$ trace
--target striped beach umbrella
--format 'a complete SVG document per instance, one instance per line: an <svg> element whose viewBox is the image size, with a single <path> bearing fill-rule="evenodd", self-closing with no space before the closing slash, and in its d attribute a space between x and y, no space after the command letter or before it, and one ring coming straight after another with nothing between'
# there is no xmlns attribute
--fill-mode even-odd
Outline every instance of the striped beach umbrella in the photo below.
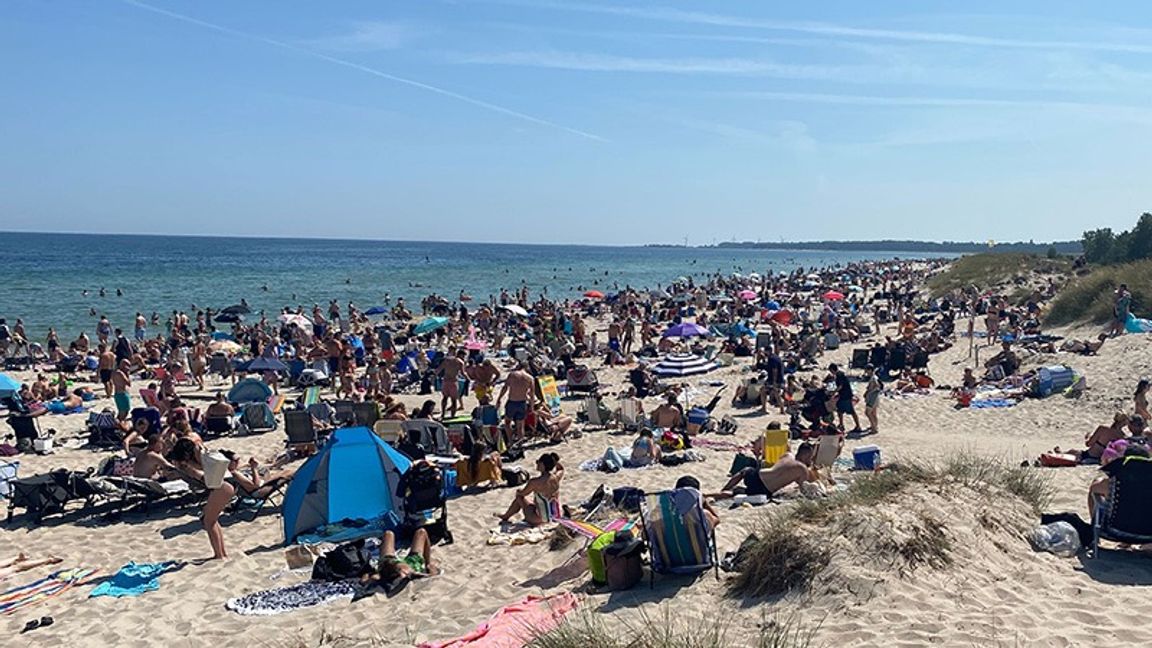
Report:
<svg viewBox="0 0 1152 648"><path fill-rule="evenodd" d="M653 371L656 375L674 377L695 375L706 373L716 367L715 363L702 357L692 354L673 354L665 357L653 367Z"/></svg>

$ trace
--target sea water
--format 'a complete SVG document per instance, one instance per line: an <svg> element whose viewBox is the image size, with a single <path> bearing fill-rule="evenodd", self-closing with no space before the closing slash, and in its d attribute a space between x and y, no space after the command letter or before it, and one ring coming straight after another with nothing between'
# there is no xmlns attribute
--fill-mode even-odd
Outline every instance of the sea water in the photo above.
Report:
<svg viewBox="0 0 1152 648"><path fill-rule="evenodd" d="M668 247L631 247L354 240L17 233L0 233L0 314L11 324L20 316L33 340L42 342L49 326L55 327L64 344L86 330L91 337L100 314L131 334L135 313L159 312L162 323L174 309L194 313L193 307L219 309L246 299L255 314L266 309L271 320L282 306L325 307L330 299L337 299L343 311L351 300L362 310L402 297L417 311L419 299L434 291L454 301L462 291L481 301L503 289L514 290L525 284L535 297L545 290L550 298L576 298L589 289L609 293L621 287L654 288L682 276L701 277L713 273L785 271L872 259L940 255L877 252L793 251Z"/></svg>

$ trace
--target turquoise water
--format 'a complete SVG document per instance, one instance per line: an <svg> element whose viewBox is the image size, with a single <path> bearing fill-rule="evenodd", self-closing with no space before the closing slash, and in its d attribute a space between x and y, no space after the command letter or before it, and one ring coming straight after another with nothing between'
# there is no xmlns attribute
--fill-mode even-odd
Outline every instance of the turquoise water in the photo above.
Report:
<svg viewBox="0 0 1152 648"><path fill-rule="evenodd" d="M65 343L84 329L92 336L98 315L106 314L114 325L130 330L135 312L160 312L162 322L171 311L210 306L219 309L245 298L254 309L277 313L282 306L325 304L337 298L343 308L351 300L362 309L381 304L386 293L413 303L433 291L453 299L463 290L481 300L503 288L514 289L524 283L536 294L546 287L551 298L575 297L587 289L613 290L616 286L653 287L683 275L701 276L712 273L781 271L862 260L892 258L896 254L747 250L333 240L8 233L0 233L0 263L7 280L0 283L0 317L23 318L30 336L41 342L49 326L54 326ZM99 297L99 288L104 287L108 296Z"/></svg>

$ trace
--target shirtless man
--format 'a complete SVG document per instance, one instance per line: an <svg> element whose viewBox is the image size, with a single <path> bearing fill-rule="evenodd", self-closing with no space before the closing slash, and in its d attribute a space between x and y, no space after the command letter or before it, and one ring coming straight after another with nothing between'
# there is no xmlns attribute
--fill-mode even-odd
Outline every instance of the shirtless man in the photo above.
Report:
<svg viewBox="0 0 1152 648"><path fill-rule="evenodd" d="M105 389L105 398L111 398L113 393L112 384L112 377L116 367L116 358L114 353L108 349L107 344L101 343L98 347L99 356L98 359L98 367L99 379Z"/></svg>
<svg viewBox="0 0 1152 648"><path fill-rule="evenodd" d="M208 417L230 417L234 415L235 411L232 405L226 402L224 394L218 391L215 395L215 400L206 409L204 414Z"/></svg>
<svg viewBox="0 0 1152 648"><path fill-rule="evenodd" d="M111 382L113 389L113 396L117 409L118 414L117 418L122 421L127 419L130 411L130 401L129 390L131 386L131 379L129 375L130 364L128 360L122 360L119 365L118 369L114 371L111 377Z"/></svg>
<svg viewBox="0 0 1152 648"><path fill-rule="evenodd" d="M622 353L621 339L622 327L618 320L614 320L608 327L608 344L609 348L613 353L610 354L610 359L609 366L615 364L615 355Z"/></svg>
<svg viewBox="0 0 1152 648"><path fill-rule="evenodd" d="M459 378L465 367L464 359L466 355L464 350L450 349L448 354L437 369L437 373L441 378L442 382L441 389L442 396L441 403L441 411L449 418L454 417L459 409L462 408L462 398L460 393Z"/></svg>
<svg viewBox="0 0 1152 648"><path fill-rule="evenodd" d="M495 383L500 379L500 371L491 358L487 358L480 364L472 367L468 369L467 374L474 384L474 391L478 399L486 397L490 399L493 392Z"/></svg>
<svg viewBox="0 0 1152 648"><path fill-rule="evenodd" d="M328 335L325 340L324 345L328 367L328 374L335 393L339 388L337 378L340 372L340 360L343 354L343 345L337 336L333 335ZM318 307L314 313L319 312Z"/></svg>
<svg viewBox="0 0 1152 648"><path fill-rule="evenodd" d="M525 419L530 408L535 400L534 379L525 369L524 362L518 362L514 371L509 374L495 402L495 406L499 409L501 400L508 396L504 419L506 435L513 444L522 442L525 435Z"/></svg>
<svg viewBox="0 0 1152 648"><path fill-rule="evenodd" d="M665 402L659 406L652 412L651 417L652 426L672 430L680 429L684 427L683 417L680 410L677 406L676 398L674 394L668 394Z"/></svg>
<svg viewBox="0 0 1152 648"><path fill-rule="evenodd" d="M724 487L721 493L711 496L715 498L729 498L741 492L747 495L772 495L789 485L815 481L819 478L817 473L811 469L815 454L816 445L805 442L800 444L795 454L784 454L771 468L761 469L749 467L735 474ZM743 482L743 487L737 486Z"/></svg>
<svg viewBox="0 0 1152 648"><path fill-rule="evenodd" d="M170 470L174 471L175 467L163 456L165 449L165 444L161 435L153 432L148 438L148 445L136 455L133 467L133 476L148 479L156 479L161 476L163 471Z"/></svg>

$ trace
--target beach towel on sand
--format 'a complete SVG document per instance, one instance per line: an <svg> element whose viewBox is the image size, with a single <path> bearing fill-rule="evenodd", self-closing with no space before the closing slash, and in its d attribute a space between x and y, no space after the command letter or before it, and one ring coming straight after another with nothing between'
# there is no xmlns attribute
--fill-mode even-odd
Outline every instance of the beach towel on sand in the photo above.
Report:
<svg viewBox="0 0 1152 648"><path fill-rule="evenodd" d="M349 581L330 582L318 581L309 581L295 585L257 592L242 597L230 599L224 604L226 608L242 615L274 615L326 604L343 598L352 599L357 590L356 583Z"/></svg>
<svg viewBox="0 0 1152 648"><path fill-rule="evenodd" d="M140 563L130 562L122 567L119 571L108 580L96 585L88 597L108 596L115 597L135 597L149 591L159 590L159 576L166 572L177 568L179 564L174 560L161 563Z"/></svg>
<svg viewBox="0 0 1152 648"><path fill-rule="evenodd" d="M0 614L10 614L58 595L75 586L85 584L98 570L78 568L58 571L49 576L24 586L13 588L0 594Z"/></svg>
<svg viewBox="0 0 1152 648"><path fill-rule="evenodd" d="M571 593L567 592L546 597L529 596L519 602L503 607L485 622L469 633L452 640L419 644L421 648L521 648L541 633L548 632L559 626L566 615L573 611L579 605L579 599Z"/></svg>
<svg viewBox="0 0 1152 648"><path fill-rule="evenodd" d="M547 524L537 527L522 525L517 525L510 527L503 527L496 529L491 529L486 544L491 545L505 545L512 546L526 544L537 544L548 539L556 524Z"/></svg>

